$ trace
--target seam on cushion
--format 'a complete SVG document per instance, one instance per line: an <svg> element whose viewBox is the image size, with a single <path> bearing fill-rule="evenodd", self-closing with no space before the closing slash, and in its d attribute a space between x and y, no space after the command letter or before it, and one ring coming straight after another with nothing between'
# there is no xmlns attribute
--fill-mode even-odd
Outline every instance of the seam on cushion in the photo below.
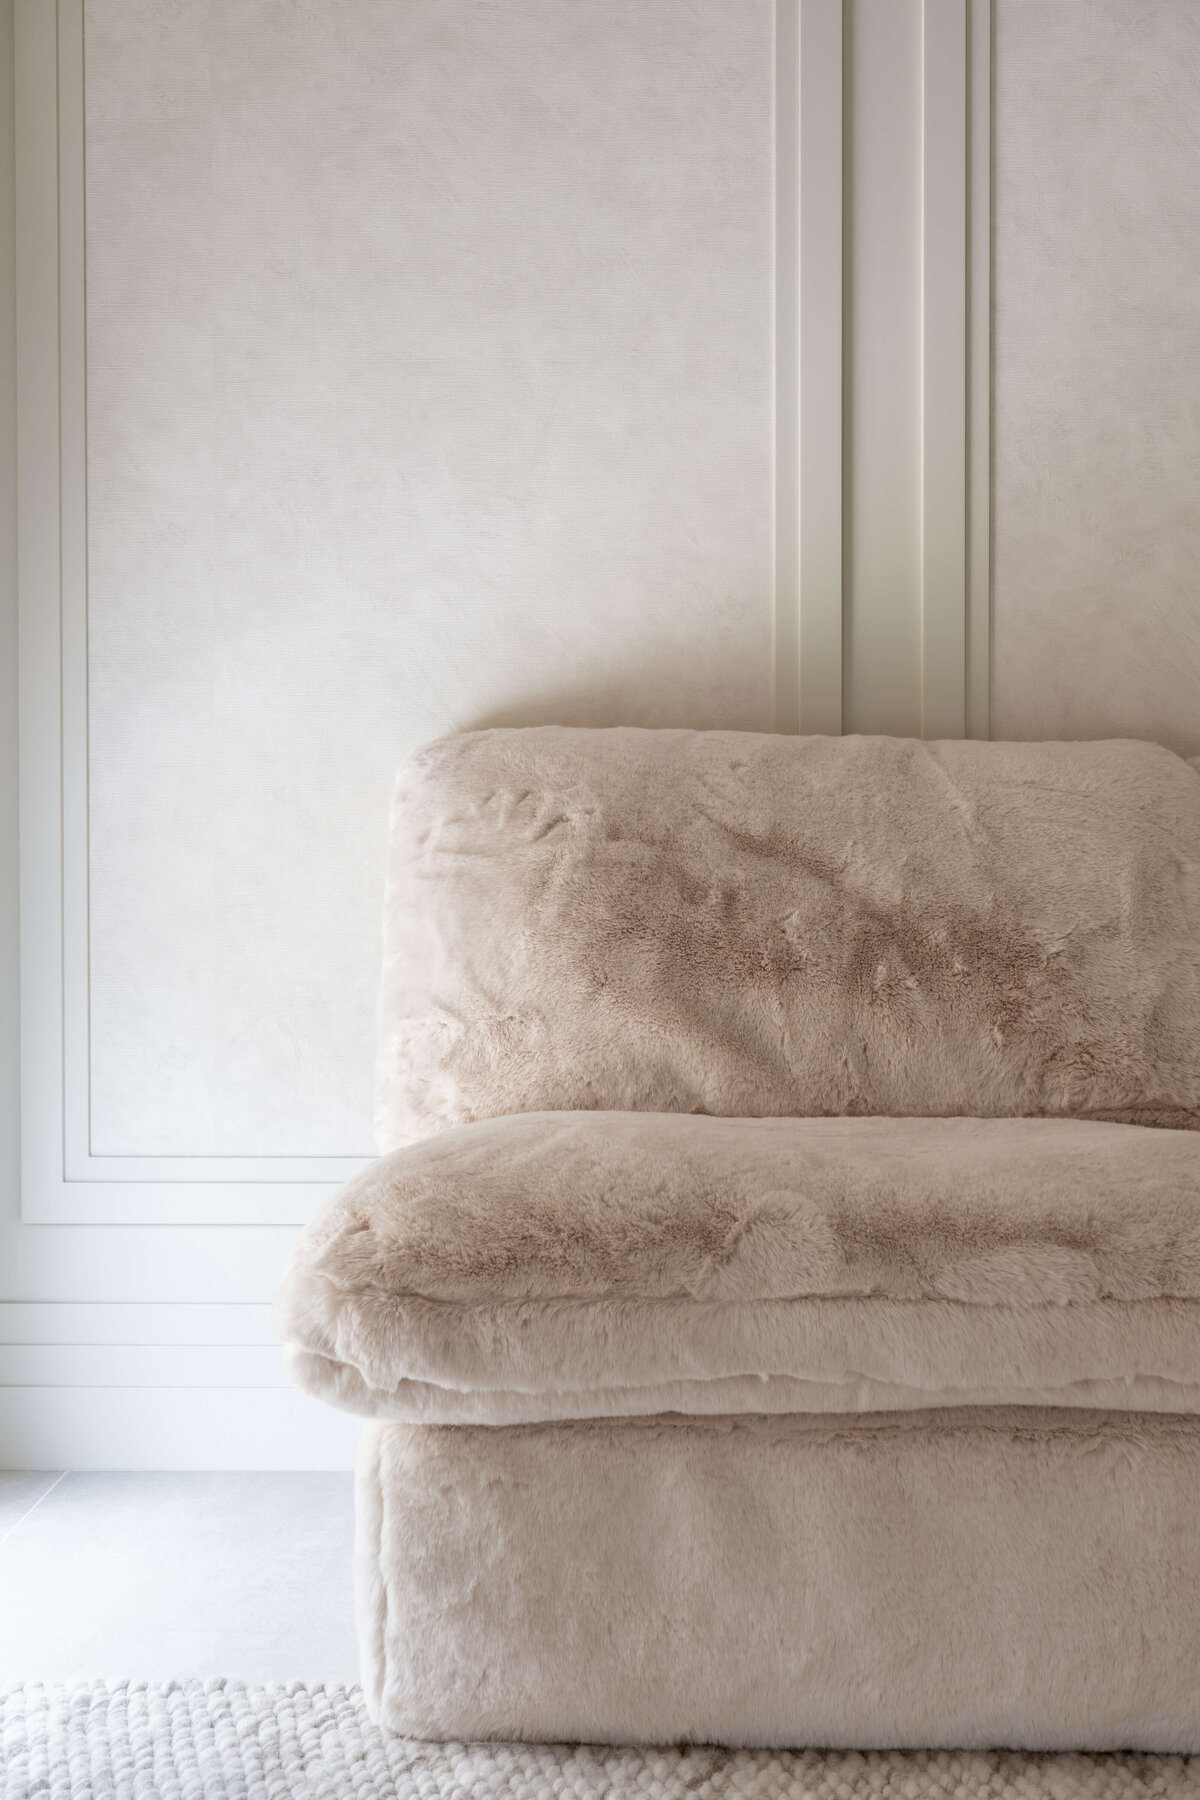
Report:
<svg viewBox="0 0 1200 1800"><path fill-rule="evenodd" d="M888 1413L813 1415L710 1415L698 1418L673 1413L626 1419L539 1420L508 1427L468 1426L460 1429L482 1431L501 1429L551 1434L563 1431L586 1431L601 1435L611 1431L685 1433L696 1430L788 1435L809 1441L850 1441L865 1448L874 1437L922 1436L936 1439L985 1433L1033 1441L1088 1443L1109 1435L1126 1438L1142 1433L1181 1443L1190 1451L1200 1451L1200 1422L1193 1416L1118 1409L1045 1408L1017 1403L1011 1406L972 1406ZM444 1430L460 1428L429 1426L415 1429Z"/></svg>
<svg viewBox="0 0 1200 1800"><path fill-rule="evenodd" d="M874 1304L895 1308L939 1307L976 1311L1025 1313L1058 1312L1074 1309L1123 1308L1157 1306L1200 1307L1200 1294L1163 1294L1129 1299L1107 1295L1078 1300L1035 1300L1023 1305L1009 1300L967 1300L960 1297L931 1294L914 1297L867 1291L830 1294L756 1295L740 1299L699 1298L684 1294L625 1294L619 1290L587 1295L555 1294L500 1298L493 1301L464 1301L407 1290L400 1292L366 1284L334 1289L345 1307L365 1298L401 1306L412 1303L465 1316L554 1306L579 1310L611 1306L729 1310L774 1306Z"/></svg>
<svg viewBox="0 0 1200 1800"><path fill-rule="evenodd" d="M716 1377L677 1376L658 1384L624 1385L617 1383L599 1390L591 1386L525 1389L513 1386L492 1388L458 1387L428 1378L400 1377L412 1389L423 1389L446 1395L473 1395L500 1398L510 1395L531 1399L570 1398L604 1392L632 1396L653 1396L665 1390L692 1387L702 1390L734 1381L795 1382L815 1388L836 1390L864 1383L882 1392L910 1392L931 1395L947 1391L942 1385L924 1386L914 1380L907 1383L858 1374L836 1382L808 1376L761 1376L754 1372ZM1188 1381L1169 1376L1140 1374L1132 1377L1085 1378L1056 1385L1050 1382L1013 1386L1014 1398L984 1403L971 1396L987 1390L981 1385L977 1389L963 1388L954 1390L956 1398L942 1404L945 1410L975 1404L1006 1406L1062 1404L1019 1395L1073 1393L1092 1386L1127 1387L1149 1380L1173 1390L1200 1392L1200 1380ZM396 1399L396 1391L376 1388L356 1369L366 1394ZM1120 1410L1115 1400L1106 1400L1103 1409ZM1127 1411L1154 1411L1146 1402ZM773 1411L763 1410L754 1416L773 1417ZM1168 1410L1162 1416L1192 1416ZM853 1408L847 1408L846 1416L862 1416ZM920 1409L909 1407L896 1407L896 1413ZM433 1420L417 1419L413 1423L438 1423ZM445 1421L449 1425L479 1421ZM621 1414L603 1414L597 1416L619 1418ZM718 1415L685 1414L698 1417Z"/></svg>
<svg viewBox="0 0 1200 1800"><path fill-rule="evenodd" d="M855 1371L833 1379L807 1374L767 1373L757 1370L730 1371L722 1375L674 1375L654 1383L623 1383L589 1384L580 1386L523 1388L510 1384L503 1387L482 1387L477 1384L458 1385L428 1376L400 1375L396 1388L384 1389L371 1382L357 1363L318 1351L307 1351L309 1356L335 1369L353 1372L366 1394L386 1398L396 1398L399 1385L446 1394L537 1397L567 1397L605 1392L636 1396L653 1395L665 1389L693 1386L700 1389L741 1381L804 1383L811 1387L839 1389L863 1382L883 1391L946 1392L942 1384L923 1389L916 1380L901 1381ZM1048 1380L1031 1384L1038 1392L1067 1392L1090 1386L1130 1385L1148 1379L1171 1389L1200 1389L1200 1376L1193 1380L1140 1371L1131 1376L1084 1377L1056 1384ZM1014 1400L981 1404L1012 1406L1047 1404L1047 1402ZM981 1403L955 1399L944 1410ZM956 1390L967 1395L984 1387ZM1113 1403L1106 1403L1106 1409L1124 1411ZM1144 1407L1127 1409L1131 1412L1153 1410ZM417 1420L412 1423L433 1425L433 1421ZM719 1415L685 1415L708 1418ZM774 1416L766 1412L754 1416ZM898 1412L915 1410L901 1407Z"/></svg>
<svg viewBox="0 0 1200 1800"><path fill-rule="evenodd" d="M1024 1308L929 1298L917 1301L896 1301L880 1297L877 1306L911 1312L923 1306L954 1317L982 1311L992 1318L1007 1317L1023 1321L1061 1317L1070 1311L1102 1317L1107 1311L1119 1315L1135 1307L1153 1311L1164 1308L1177 1317L1182 1314L1190 1327L1200 1307L1195 1300L1170 1298L1145 1301L1106 1300L1066 1303L1038 1303ZM610 1300L584 1302L522 1301L499 1302L487 1307L463 1307L451 1302L418 1302L455 1317L465 1331L470 1329L474 1319L492 1319L516 1312L536 1313L540 1307L557 1305L578 1315L601 1307L617 1312L631 1306L654 1314L664 1303ZM702 1387L720 1381L759 1379L796 1380L823 1386L846 1385L846 1376L833 1383L812 1375L734 1368L717 1375L672 1374L651 1384L604 1383L614 1391L651 1393L667 1386L690 1382ZM565 1388L538 1387L522 1388L511 1381L496 1387L481 1385L478 1380L440 1381L431 1374L401 1373L398 1380L448 1393L578 1394L595 1390L595 1383ZM379 1388L366 1376L355 1358L339 1353L328 1345L293 1339L294 1347L334 1369L351 1370L369 1394L395 1394L395 1388ZM752 1309L757 1314L764 1305L788 1308L812 1306L811 1298L771 1302L674 1302L674 1306L698 1306L728 1313ZM858 1297L818 1296L825 1305L839 1304L855 1309L869 1305ZM1140 1370L1134 1378L1155 1379L1180 1389L1190 1383L1158 1374L1147 1377ZM856 1370L855 1379L883 1382L884 1377L866 1376ZM914 1382L889 1382L890 1387L916 1386ZM1080 1378L1117 1381L1119 1376ZM1044 1392L1052 1384L1037 1383ZM348 1311L353 1311L353 1296Z"/></svg>
<svg viewBox="0 0 1200 1800"><path fill-rule="evenodd" d="M1050 1408L1022 1403L998 1406L968 1404L945 1408L852 1414L716 1414L696 1416L668 1412L632 1417L530 1420L499 1428L474 1422L453 1426L420 1423L400 1428L421 1432L508 1432L536 1434L583 1433L602 1436L613 1434L736 1434L740 1432L822 1441L849 1439L865 1447L872 1437L918 1435L933 1438L985 1433L1036 1440L1087 1442L1109 1434L1126 1438L1139 1432L1185 1445L1189 1451L1200 1451L1200 1420L1196 1416L1129 1409Z"/></svg>
<svg viewBox="0 0 1200 1800"><path fill-rule="evenodd" d="M701 1390L734 1381L795 1382L822 1389L839 1389L864 1383L883 1391L906 1391L933 1394L946 1391L942 1383L926 1387L916 1381L902 1382L858 1373L837 1381L808 1376L763 1376L753 1371L714 1377L682 1376L651 1385L628 1385L616 1383L601 1391L592 1386L524 1389L513 1386L503 1388L457 1387L428 1378L401 1377L410 1387L432 1389L439 1393L498 1396L509 1394L531 1398L584 1396L602 1391L634 1396L655 1394L665 1389L693 1386ZM1087 1378L1056 1384L1049 1382L1013 1385L1014 1392L1063 1393L1093 1386L1130 1386L1149 1379L1167 1388L1200 1391L1200 1380L1188 1381L1169 1376L1140 1374L1130 1377ZM961 1388L954 1391L969 1398L955 1399L950 1406L971 1404L970 1393L986 1391L981 1383L977 1389ZM1015 1399L984 1404L1016 1405L1048 1404L1034 1400ZM386 1390L375 1388L357 1371L367 1393L384 1395ZM1105 1404L1116 1409L1113 1401Z"/></svg>

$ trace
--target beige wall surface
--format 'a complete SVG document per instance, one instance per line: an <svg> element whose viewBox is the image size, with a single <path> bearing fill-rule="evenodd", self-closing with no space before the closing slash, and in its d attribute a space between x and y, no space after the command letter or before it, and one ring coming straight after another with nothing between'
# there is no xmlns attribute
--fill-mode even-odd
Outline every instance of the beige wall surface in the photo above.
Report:
<svg viewBox="0 0 1200 1800"><path fill-rule="evenodd" d="M393 766L414 743L474 723L544 721L768 728L772 725L773 11L770 1L523 0L519 6L329 0L86 0L85 32L87 231L90 1126L93 1155L368 1155L385 820Z"/></svg>
<svg viewBox="0 0 1200 1800"><path fill-rule="evenodd" d="M994 122L994 439L993 736L1019 738L1125 735L1155 739L1191 754L1200 749L1200 6L1193 0L996 0Z"/></svg>

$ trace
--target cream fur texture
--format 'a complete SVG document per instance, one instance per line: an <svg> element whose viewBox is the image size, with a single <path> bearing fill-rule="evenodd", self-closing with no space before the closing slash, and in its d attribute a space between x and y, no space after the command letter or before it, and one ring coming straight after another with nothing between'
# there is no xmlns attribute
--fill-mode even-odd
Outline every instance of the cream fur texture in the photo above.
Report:
<svg viewBox="0 0 1200 1800"><path fill-rule="evenodd" d="M358 1607L368 1705L388 1728L426 1738L677 1742L874 1748L939 1746L1200 1751L1200 1430L1190 1418L991 1410L823 1421L812 1418L630 1421L485 1429L385 1425L367 1428L358 1471Z"/></svg>
<svg viewBox="0 0 1200 1800"><path fill-rule="evenodd" d="M278 1313L295 1379L315 1394L376 1418L365 1434L358 1478L358 1606L367 1699L385 1725L416 1736L874 1747L995 1746L1200 1751L1200 1418L1200 1338L1200 773L1147 744L1015 745L543 729L470 734L429 746L400 777L393 820L379 1070L380 1159L321 1208L294 1248Z"/></svg>
<svg viewBox="0 0 1200 1800"><path fill-rule="evenodd" d="M1035 1403L1200 1412L1200 1138L1189 1132L1069 1120L717 1119L661 1113L526 1113L452 1129L380 1160L346 1186L307 1226L288 1265L277 1316L299 1384L341 1407L391 1419L483 1423L657 1413L848 1412L985 1403Z"/></svg>
<svg viewBox="0 0 1200 1800"><path fill-rule="evenodd" d="M416 755L397 781L387 899L377 1121L383 1151L451 1125L523 1111L600 1109L728 1115L1071 1116L1194 1129L1200 1122L1200 776L1178 755L1142 742L1019 744L550 728L474 732L438 741Z"/></svg>

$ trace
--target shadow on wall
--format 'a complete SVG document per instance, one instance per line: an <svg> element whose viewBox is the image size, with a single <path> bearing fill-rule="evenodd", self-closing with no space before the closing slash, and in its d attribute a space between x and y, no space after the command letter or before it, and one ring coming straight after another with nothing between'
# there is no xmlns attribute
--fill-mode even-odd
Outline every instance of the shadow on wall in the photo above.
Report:
<svg viewBox="0 0 1200 1800"><path fill-rule="evenodd" d="M655 679L645 663L630 671L628 680L614 674L610 679L548 688L472 714L452 726L449 734L478 730L549 725L592 727L625 726L706 730L774 731L772 695L769 683L763 683L759 708L720 691L721 668L714 660L712 684L689 682L685 691L677 665L665 663L659 673L661 690L647 692ZM1060 730L1051 734L1052 741L1089 741L1120 738L1157 743L1174 750L1200 772L1200 756L1171 732L1132 731L1117 724L1112 729ZM1024 736L1008 741L1030 741Z"/></svg>
<svg viewBox="0 0 1200 1800"><path fill-rule="evenodd" d="M636 664L588 673L577 682L550 684L482 709L456 723L456 731L546 725L601 727L612 726L769 731L773 729L773 680L769 665L753 669L743 654L721 655L667 645L658 656L640 650Z"/></svg>

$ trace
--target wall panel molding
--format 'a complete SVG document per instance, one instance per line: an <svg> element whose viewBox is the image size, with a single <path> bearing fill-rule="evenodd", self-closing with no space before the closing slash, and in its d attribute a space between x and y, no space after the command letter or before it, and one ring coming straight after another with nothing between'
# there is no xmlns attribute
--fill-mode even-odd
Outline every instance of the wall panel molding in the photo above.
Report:
<svg viewBox="0 0 1200 1800"><path fill-rule="evenodd" d="M846 729L934 736L988 735L990 633L990 0L779 0L777 15L777 730L836 732Z"/></svg>
<svg viewBox="0 0 1200 1800"><path fill-rule="evenodd" d="M88 702L86 383L83 0L16 0L15 22L17 253L19 650L21 698L22 1216L30 1223L293 1224L302 1222L325 1195L364 1164L361 1158L319 1157L93 1156L89 1143Z"/></svg>
<svg viewBox="0 0 1200 1800"><path fill-rule="evenodd" d="M923 0L922 35L922 736L989 735L990 575L991 4L982 0Z"/></svg>
<svg viewBox="0 0 1200 1800"><path fill-rule="evenodd" d="M838 735L842 728L842 681L843 119L843 0L777 0L777 381L776 730Z"/></svg>
<svg viewBox="0 0 1200 1800"><path fill-rule="evenodd" d="M0 655L4 831L0 929L5 966L0 977L0 1064L0 1343L7 1345L275 1345L269 1303L291 1234L280 1229L45 1227L20 1223L18 932L18 820L15 391L14 321L16 280L22 288L22 553L26 580L51 571L57 556L57 416L35 404L52 386L57 361L54 245L40 229L55 220L56 155L37 157L38 148L53 150L56 121L53 81L53 0L16 0L25 66L49 48L50 104L23 83L18 103L25 163L21 197L23 253L18 270L15 246L13 0L0 0L0 231L0 329L7 344L0 402L4 473L0 481L1 634L13 653ZM290 1391L277 1389L115 1388L41 1385L36 1386L0 1387L0 1468L22 1467L351 1469L359 1423ZM52 868L59 810L25 786L20 827L27 850ZM27 610L23 622L24 675L40 672L53 682L55 646ZM27 714L22 720L26 749L42 730L56 780L56 708ZM25 953L56 950L53 929L31 940L27 897ZM50 311L39 316L50 263ZM50 981L61 962L47 956ZM221 1297L197 1304L196 1294Z"/></svg>
<svg viewBox="0 0 1200 1800"><path fill-rule="evenodd" d="M0 1442L4 1447L4 1466L13 1468L90 1470L345 1471L351 1469L362 1420L329 1407L293 1388L207 1387L0 1386Z"/></svg>
<svg viewBox="0 0 1200 1800"><path fill-rule="evenodd" d="M921 734L928 738L964 736L966 720L967 565L966 561L967 371L967 9L964 0L922 0L922 36L921 551Z"/></svg>
<svg viewBox="0 0 1200 1800"><path fill-rule="evenodd" d="M800 23L803 0L775 0L774 87L775 130L774 461L775 492L774 621L774 729L782 733L799 730L800 682L800 230Z"/></svg>
<svg viewBox="0 0 1200 1800"><path fill-rule="evenodd" d="M992 90L992 0L969 0L967 156L968 160L968 207L967 550L966 732L969 737L987 739L991 732L991 600L992 578L991 507L992 468Z"/></svg>
<svg viewBox="0 0 1200 1800"><path fill-rule="evenodd" d="M181 1388L283 1390L291 1386L278 1346L243 1345L45 1344L0 1344L0 1389L7 1388Z"/></svg>
<svg viewBox="0 0 1200 1800"><path fill-rule="evenodd" d="M775 0L775 726L782 731L903 730L982 735L988 730L989 42L989 0ZM32 1223L293 1225L362 1160L329 1156L95 1156L89 1126L88 721L87 496L83 0L16 0L22 906L23 1216ZM900 465L909 444L921 479L915 505L886 489L888 469L858 455L871 424L871 346L892 305L886 263L869 267L853 253L864 169L901 166L889 130L921 144L913 206L920 239L898 242L895 282L920 269L919 326L902 348L913 373L878 403ZM919 78L882 124L862 102L853 45L896 30L916 43ZM913 580L888 533L887 508L905 513L920 546Z"/></svg>
<svg viewBox="0 0 1200 1800"><path fill-rule="evenodd" d="M842 731L843 340L843 0L804 0L800 28L800 418L799 441L800 492L799 729L804 733L838 734Z"/></svg>
<svg viewBox="0 0 1200 1800"><path fill-rule="evenodd" d="M225 1346L278 1346L278 1336L272 1321L270 1305L257 1303L160 1301L140 1302L125 1300L113 1302L79 1301L0 1301L0 1346Z"/></svg>

